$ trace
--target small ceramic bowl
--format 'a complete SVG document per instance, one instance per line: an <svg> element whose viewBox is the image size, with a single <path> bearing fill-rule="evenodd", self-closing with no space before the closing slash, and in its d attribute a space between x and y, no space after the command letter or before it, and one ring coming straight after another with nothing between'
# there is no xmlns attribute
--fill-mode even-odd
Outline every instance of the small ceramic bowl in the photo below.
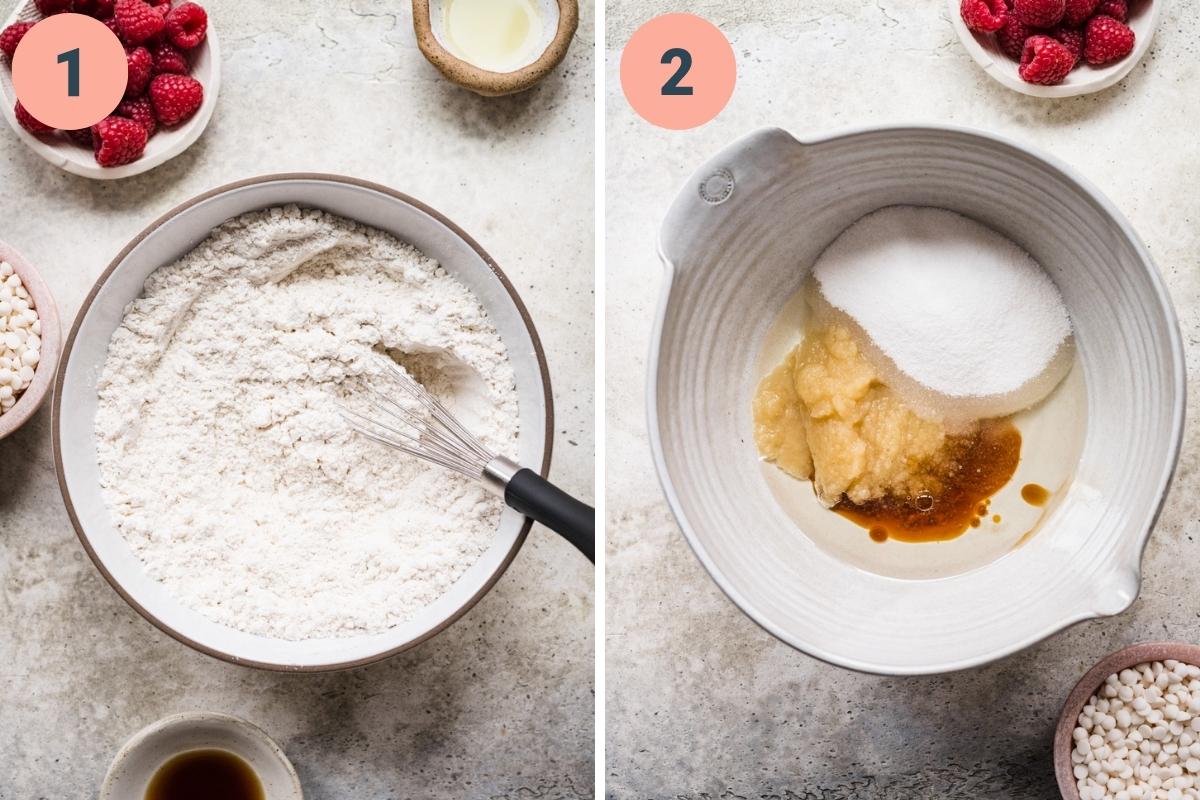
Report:
<svg viewBox="0 0 1200 800"><path fill-rule="evenodd" d="M1060 85L1048 86L1027 83L1018 74L1018 64L999 49L994 35L976 33L968 29L961 16L960 10L961 0L948 0L949 14L959 38L970 55L989 76L1011 89L1027 95L1046 98L1064 98L1101 91L1118 83L1128 75L1148 50L1168 0L1131 0L1128 25L1134 31L1136 39L1134 51L1126 58L1104 67L1092 67L1085 62L1076 67Z"/></svg>
<svg viewBox="0 0 1200 800"><path fill-rule="evenodd" d="M30 419L49 395L58 362L61 343L60 323L56 305L48 287L34 268L16 249L0 241L0 261L8 261L30 294L40 318L42 330L40 356L33 381L21 395L10 410L0 415L0 439L5 438Z"/></svg>
<svg viewBox="0 0 1200 800"><path fill-rule="evenodd" d="M159 628L197 650L238 664L289 671L316 671L348 668L379 660L427 640L465 614L497 582L520 548L532 523L517 511L505 508L489 547L443 595L402 624L380 633L337 638L290 640L252 634L213 622L175 598L162 584L150 577L115 525L100 487L94 430L97 401L96 385L113 332L153 271L190 251L221 223L249 211L291 204L324 210L389 233L435 259L479 299L504 342L515 372L520 429L515 458L548 473L553 431L553 406L545 355L532 322L515 288L487 253L449 219L416 200L376 184L332 175L293 174L265 176L214 189L168 212L130 242L103 273L84 302L67 339L58 372L52 423L53 450L67 512L88 554L112 586L131 606Z"/></svg>
<svg viewBox="0 0 1200 800"><path fill-rule="evenodd" d="M428 60L450 81L483 96L502 96L527 90L543 79L564 59L578 24L578 0L531 0L544 19L543 34L527 58L506 66L506 71L493 71L468 62L454 53L445 28L446 9L452 0L413 0L413 22L419 48Z"/></svg>
<svg viewBox="0 0 1200 800"><path fill-rule="evenodd" d="M1081 800L1072 768L1071 753L1074 747L1073 734L1079 716L1087 702L1103 684L1108 676L1130 667L1147 662L1174 660L1194 665L1200 665L1200 646L1175 642L1147 642L1133 645L1112 653L1101 660L1082 677L1072 690L1064 704L1057 725L1054 740L1054 761L1057 780L1063 800Z"/></svg>
<svg viewBox="0 0 1200 800"><path fill-rule="evenodd" d="M1114 204L1065 164L1006 138L960 128L914 125L854 130L800 141L780 129L763 130L731 144L703 165L685 184L663 222L659 243L667 274L652 346L648 403L651 446L670 507L701 562L731 599L772 634L812 655L845 667L884 674L924 674L969 668L1009 655L1081 620L1120 613L1139 592L1141 556L1171 481L1182 439L1186 386L1182 338L1165 284L1136 233ZM821 252L847 227L870 212L892 205L936 206L967 216L1008 237L1043 266L1060 290L1074 327L1077 354L1072 376L1081 401L1071 407L1070 423L1032 438L1067 459L1062 483L1028 528L978 531L947 542L877 544L852 523L822 507L808 484L793 480L757 457L751 407L769 331ZM929 565L921 575L886 574L889 567L907 560ZM1020 482L1003 490L1020 503ZM1008 535L1004 549L988 549Z"/></svg>
<svg viewBox="0 0 1200 800"><path fill-rule="evenodd" d="M101 785L98 800L139 800L144 797L149 782L160 767L169 759L183 752L202 749L224 750L239 757L248 764L260 780L265 796L271 800L302 800L303 794L299 779L291 763L278 745L260 728L240 718L216 713L187 713L169 716L148 726L133 736L117 753Z"/></svg>
<svg viewBox="0 0 1200 800"><path fill-rule="evenodd" d="M11 65L6 57L0 56L0 97L3 114L17 137L42 158L67 172L87 178L106 180L126 178L146 172L179 155L197 141L211 120L220 90L220 53L217 33L210 17L205 41L187 55L193 66L191 75L204 86L203 104L188 121L172 129L161 128L148 142L141 158L129 164L107 168L96 163L93 152L60 134L42 137L34 136L17 123L14 112L16 97L11 78ZM42 18L32 0L21 0L4 23L4 27L18 21L36 21Z"/></svg>

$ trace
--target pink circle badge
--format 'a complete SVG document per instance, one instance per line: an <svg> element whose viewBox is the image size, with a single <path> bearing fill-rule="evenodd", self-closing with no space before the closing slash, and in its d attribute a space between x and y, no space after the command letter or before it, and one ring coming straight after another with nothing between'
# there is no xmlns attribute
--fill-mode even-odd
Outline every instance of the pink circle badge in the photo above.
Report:
<svg viewBox="0 0 1200 800"><path fill-rule="evenodd" d="M658 16L642 25L621 52L620 79L625 96L635 111L650 123L660 127L678 130L689 129L705 124L717 116L731 97L736 81L736 60L730 43L716 26L700 17L682 12Z"/></svg>
<svg viewBox="0 0 1200 800"><path fill-rule="evenodd" d="M35 119L51 127L67 130L87 128L108 116L122 100L128 78L128 66L124 48L118 38L103 22L84 14L67 13L51 16L39 22L22 38L13 58L12 79L19 102Z"/></svg>

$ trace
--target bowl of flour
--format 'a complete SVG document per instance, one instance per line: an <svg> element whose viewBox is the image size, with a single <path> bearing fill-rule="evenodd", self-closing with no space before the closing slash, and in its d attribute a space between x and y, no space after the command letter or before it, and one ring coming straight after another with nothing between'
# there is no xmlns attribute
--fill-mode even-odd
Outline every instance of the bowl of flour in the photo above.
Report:
<svg viewBox="0 0 1200 800"><path fill-rule="evenodd" d="M354 436L339 409L384 364L398 364L438 396L491 447L545 470L549 462L552 403L544 356L531 320L507 278L482 249L443 215L383 187L335 176L281 174L218 188L166 214L130 243L99 279L76 319L60 363L53 421L55 460L68 511L85 548L113 587L148 620L198 650L238 663L285 670L337 669L368 663L424 641L466 612L497 580L522 544L530 523L474 483Z"/></svg>
<svg viewBox="0 0 1200 800"><path fill-rule="evenodd" d="M884 674L929 674L978 666L1023 649L1079 621L1120 613L1138 596L1142 553L1165 498L1180 451L1187 384L1182 339L1170 297L1149 253L1121 211L1071 168L1019 143L979 131L942 126L909 126L857 129L801 140L780 129L765 129L726 146L684 183L661 228L660 250L667 271L650 363L649 433L658 472L674 515L700 561L732 601L769 632L806 653L843 667ZM1003 415L1021 436L1019 460L987 496L962 535L907 542L843 516L824 505L811 483L759 459L753 410L756 388L806 336L804 310L861 327L886 359L845 359L840 377L812 358L803 387L826 420L856 410L839 387L860 379L875 392L929 369L905 401L917 408L942 374L948 381L929 400L938 400L945 425L962 408L974 416ZM856 441L831 425L818 431L814 418L801 421L853 456ZM1074 353L1062 370L1054 370L1069 320ZM883 425L874 430L910 430L897 451L921 440L921 428ZM861 371L854 364L886 363L893 373ZM1025 395L1045 374L1058 381ZM851 339L830 338L844 355ZM818 298L806 291L811 277L819 284ZM1004 457L975 462L992 468Z"/></svg>

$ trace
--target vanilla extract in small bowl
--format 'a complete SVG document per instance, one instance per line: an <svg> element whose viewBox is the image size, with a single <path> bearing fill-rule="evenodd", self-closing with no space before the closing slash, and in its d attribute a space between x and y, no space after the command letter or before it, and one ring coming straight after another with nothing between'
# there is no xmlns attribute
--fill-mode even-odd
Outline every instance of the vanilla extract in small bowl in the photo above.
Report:
<svg viewBox="0 0 1200 800"><path fill-rule="evenodd" d="M151 779L143 800L252 800L266 800L262 784L252 767L244 760L233 753L221 749L210 748L186 751L173 756L160 766Z"/></svg>

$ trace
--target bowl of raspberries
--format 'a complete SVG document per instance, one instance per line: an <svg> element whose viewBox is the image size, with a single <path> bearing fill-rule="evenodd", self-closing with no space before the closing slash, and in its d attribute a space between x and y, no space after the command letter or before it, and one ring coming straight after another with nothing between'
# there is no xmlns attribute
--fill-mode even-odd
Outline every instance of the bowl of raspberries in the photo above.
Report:
<svg viewBox="0 0 1200 800"><path fill-rule="evenodd" d="M1166 0L949 0L952 19L962 42L976 62L993 78L1017 92L1040 97L1066 97L1101 91L1125 78L1148 49Z"/></svg>
<svg viewBox="0 0 1200 800"><path fill-rule="evenodd" d="M191 0L22 0L0 31L0 92L5 116L18 136L37 154L70 173L96 179L120 179L147 171L183 152L199 138L212 116L219 88L219 45L204 8ZM129 71L125 95L111 114L91 127L72 131L56 130L36 120L16 99L11 78L11 60L23 35L41 19L57 13L81 13L100 19L113 31L125 47Z"/></svg>

